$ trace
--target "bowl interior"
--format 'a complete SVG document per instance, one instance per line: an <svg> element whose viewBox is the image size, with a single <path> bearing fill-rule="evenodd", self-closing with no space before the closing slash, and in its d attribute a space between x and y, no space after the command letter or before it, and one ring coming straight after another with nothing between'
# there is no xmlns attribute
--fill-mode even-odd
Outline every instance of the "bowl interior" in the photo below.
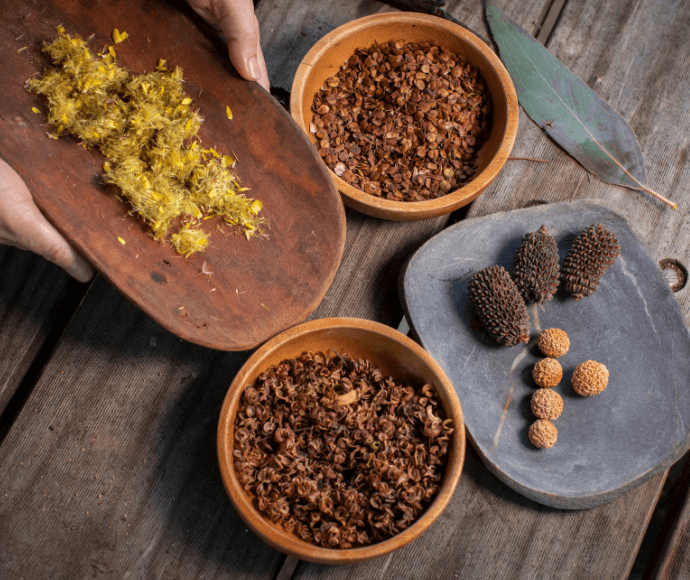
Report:
<svg viewBox="0 0 690 580"><path fill-rule="evenodd" d="M350 563L378 557L402 546L421 534L441 512L450 498L460 476L465 454L464 424L461 409L454 389L436 362L418 345L397 331L377 323L348 319L331 319L310 322L291 329L267 343L250 358L231 384L222 409L218 435L218 451L222 475L226 489L237 511L254 532L275 548L303 559L325 563ZM258 376L272 365L300 355L304 351L320 351L330 356L335 356L332 349L355 358L367 358L382 368L385 374L392 376L397 382L407 382L420 387L427 382L435 386L448 417L454 418L455 430L449 452L447 467L440 493L415 523L398 535L377 544L351 549L326 549L304 541L266 519L255 507L236 479L232 457L235 414L245 387L255 381Z"/></svg>
<svg viewBox="0 0 690 580"><path fill-rule="evenodd" d="M463 56L481 74L490 92L493 107L491 134L479 152L478 170L471 181L455 191L436 199L417 202L401 202L378 198L351 186L331 172L331 176L344 197L345 204L370 215L392 219L416 219L441 215L465 205L477 197L496 176L506 161L514 142L517 129L517 98L509 75L495 53L480 39L462 27L436 17L411 13L388 13L359 19L337 29L319 41L305 57L298 70L292 90L292 115L314 143L316 138L308 129L314 115L311 108L314 96L329 77L336 75L347 59L359 48L367 48L374 44L400 40L405 42L434 41L444 49ZM367 211L364 206L371 206L382 211ZM392 212L401 215L379 215Z"/></svg>

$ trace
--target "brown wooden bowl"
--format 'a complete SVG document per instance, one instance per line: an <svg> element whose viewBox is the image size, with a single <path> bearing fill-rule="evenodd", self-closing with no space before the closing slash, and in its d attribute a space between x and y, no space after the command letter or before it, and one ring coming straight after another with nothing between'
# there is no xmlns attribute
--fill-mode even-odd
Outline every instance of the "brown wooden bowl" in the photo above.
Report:
<svg viewBox="0 0 690 580"><path fill-rule="evenodd" d="M230 386L221 410L217 440L219 462L224 486L236 510L249 527L268 544L285 553L314 562L333 564L355 563L382 556L405 545L423 533L441 513L448 503L461 475L465 454L465 430L461 407L454 388L441 368L431 356L416 343L396 330L376 322L352 318L332 318L312 321L294 327L273 338L256 351L242 367ZM366 357L397 381L421 385L429 382L436 388L448 417L454 420L454 428L445 475L438 495L418 520L401 533L387 540L369 546L347 549L327 549L302 540L297 536L287 532L262 515L239 483L235 472L233 458L234 422L237 409L245 387L254 383L257 377L271 366L300 355L304 351L319 351L327 353L331 349L357 357Z"/></svg>
<svg viewBox="0 0 690 580"><path fill-rule="evenodd" d="M464 56L467 62L480 71L491 94L493 109L493 124L490 136L480 151L478 169L471 181L462 187L436 199L416 202L394 201L368 194L348 184L328 169L347 206L374 217L400 221L429 218L447 214L471 202L492 183L503 167L513 147L518 127L518 105L517 96L509 74L496 54L479 38L459 25L433 16L407 12L392 12L364 17L337 28L318 41L306 55L299 66L291 89L291 115L314 143L314 136L307 130L313 118L312 105L314 96L328 77L335 76L347 59L359 48L367 48L375 42L382 43L399 40L406 42L434 41L448 51Z"/></svg>

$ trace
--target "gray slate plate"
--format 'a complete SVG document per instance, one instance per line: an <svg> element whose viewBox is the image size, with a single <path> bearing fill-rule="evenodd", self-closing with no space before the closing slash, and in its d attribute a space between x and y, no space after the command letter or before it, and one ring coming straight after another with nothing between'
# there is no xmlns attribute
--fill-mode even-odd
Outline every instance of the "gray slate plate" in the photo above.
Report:
<svg viewBox="0 0 690 580"><path fill-rule="evenodd" d="M656 260L638 240L623 217L602 203L584 201L547 205L464 221L438 234L418 250L401 273L401 297L409 323L417 333L425 349L439 362L457 389L471 441L489 469L511 488L544 505L567 509L583 509L611 501L666 468L682 456L690 444L690 332ZM467 285L474 272L497 263L510 271L516 248L523 236L544 224L559 246L561 264L576 234L592 224L601 222L617 235L623 249L620 257L606 273L600 287L593 295L576 302L561 290L542 307L530 304L531 343L508 348L495 344L483 330L472 330L471 323L477 317L467 295ZM559 359L564 369L564 379L555 389L564 399L564 413L554 423L558 429L558 443L550 450L538 450L528 441L527 432L533 418L529 401L536 387L531 377L532 367L541 357L535 345L539 330L557 326L569 333L571 350ZM574 393L569 380L576 365L588 359L599 361L608 367L611 376L607 389L599 396L583 398Z"/></svg>

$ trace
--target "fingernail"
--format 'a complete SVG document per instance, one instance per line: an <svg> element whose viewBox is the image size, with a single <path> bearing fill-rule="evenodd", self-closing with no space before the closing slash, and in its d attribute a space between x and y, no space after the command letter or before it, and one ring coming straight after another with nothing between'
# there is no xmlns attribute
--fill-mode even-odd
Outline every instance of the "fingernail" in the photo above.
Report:
<svg viewBox="0 0 690 580"><path fill-rule="evenodd" d="M258 60L256 56L254 56L249 59L248 63L248 67L250 74L254 80L259 80L260 76L260 68Z"/></svg>
<svg viewBox="0 0 690 580"><path fill-rule="evenodd" d="M87 263L82 260L76 260L71 266L66 269L68 274L80 282L85 283L92 279L95 273L94 269Z"/></svg>

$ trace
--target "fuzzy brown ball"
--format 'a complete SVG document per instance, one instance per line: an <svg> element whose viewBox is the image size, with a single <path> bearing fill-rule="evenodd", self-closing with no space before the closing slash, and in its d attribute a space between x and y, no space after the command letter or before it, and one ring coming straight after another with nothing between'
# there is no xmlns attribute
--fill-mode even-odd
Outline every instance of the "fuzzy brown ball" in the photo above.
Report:
<svg viewBox="0 0 690 580"><path fill-rule="evenodd" d="M531 401L531 408L534 415L539 419L557 420L563 410L563 401L560 395L552 389L542 388L533 393Z"/></svg>
<svg viewBox="0 0 690 580"><path fill-rule="evenodd" d="M539 387L546 388L554 387L559 384L563 376L563 371L559 362L552 358L545 358L538 362L534 367L532 373L533 379Z"/></svg>
<svg viewBox="0 0 690 580"><path fill-rule="evenodd" d="M609 378L609 373L606 366L593 360L587 360L576 367L572 377L572 386L576 393L582 396L591 396L599 394L606 388Z"/></svg>
<svg viewBox="0 0 690 580"><path fill-rule="evenodd" d="M566 332L557 328L551 328L542 331L538 338L537 345L540 351L546 356L552 358L557 358L564 355L569 349L570 343L569 338Z"/></svg>
<svg viewBox="0 0 690 580"><path fill-rule="evenodd" d="M528 435L531 443L536 447L541 449L545 449L553 447L557 440L558 430L550 421L543 419L539 419L530 426Z"/></svg>

